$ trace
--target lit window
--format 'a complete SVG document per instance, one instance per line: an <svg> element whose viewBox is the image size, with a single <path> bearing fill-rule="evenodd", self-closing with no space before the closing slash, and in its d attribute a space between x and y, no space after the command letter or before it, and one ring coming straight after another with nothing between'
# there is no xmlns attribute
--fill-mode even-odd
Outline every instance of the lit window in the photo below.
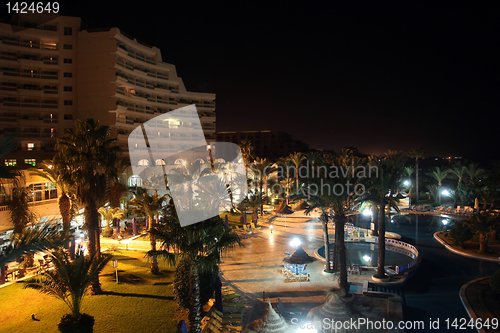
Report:
<svg viewBox="0 0 500 333"><path fill-rule="evenodd" d="M5 162L5 166L16 166L17 164L17 160L15 159L6 159Z"/></svg>
<svg viewBox="0 0 500 333"><path fill-rule="evenodd" d="M24 160L25 164L29 164L33 166L37 165L36 164L36 159L26 159Z"/></svg>
<svg viewBox="0 0 500 333"><path fill-rule="evenodd" d="M146 159L141 159L140 161L139 159L138 165L143 166L147 166L149 165L149 161Z"/></svg>
<svg viewBox="0 0 500 333"><path fill-rule="evenodd" d="M165 161L162 159L157 159L155 162L156 165L165 165Z"/></svg>
<svg viewBox="0 0 500 333"><path fill-rule="evenodd" d="M129 179L129 187L138 186L142 186L142 180L140 176L136 175L132 175Z"/></svg>
<svg viewBox="0 0 500 333"><path fill-rule="evenodd" d="M27 146L28 150L34 150L35 146L34 143L28 143Z"/></svg>

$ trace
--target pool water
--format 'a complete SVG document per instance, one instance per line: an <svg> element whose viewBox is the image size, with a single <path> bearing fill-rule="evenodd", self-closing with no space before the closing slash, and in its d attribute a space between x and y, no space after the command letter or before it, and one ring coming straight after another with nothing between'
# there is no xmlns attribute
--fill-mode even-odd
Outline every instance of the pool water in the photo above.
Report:
<svg viewBox="0 0 500 333"><path fill-rule="evenodd" d="M374 243L360 242L345 242L347 253L347 263L371 267L377 267L378 245ZM403 266L410 263L414 260L411 253L404 251L400 248L386 245L385 262L385 266ZM324 258L324 245L317 250L319 255ZM330 249L334 249L334 243L330 244ZM402 253L400 252L407 252L407 255Z"/></svg>

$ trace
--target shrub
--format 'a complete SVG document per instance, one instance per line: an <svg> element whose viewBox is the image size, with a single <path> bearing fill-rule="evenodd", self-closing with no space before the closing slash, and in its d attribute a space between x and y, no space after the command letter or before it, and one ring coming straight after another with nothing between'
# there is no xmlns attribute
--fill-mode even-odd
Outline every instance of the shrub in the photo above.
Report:
<svg viewBox="0 0 500 333"><path fill-rule="evenodd" d="M63 316L58 326L60 332L65 333L92 333L95 319L91 316L86 314L82 314L80 318L75 318L72 314L68 314Z"/></svg>
<svg viewBox="0 0 500 333"><path fill-rule="evenodd" d="M106 238L112 237L113 233L113 228L109 227L105 227L103 231L102 232L102 236Z"/></svg>
<svg viewBox="0 0 500 333"><path fill-rule="evenodd" d="M470 229L464 226L462 222L454 225L451 229L449 233L449 236L454 240L457 245L463 246L465 242L473 238L474 235Z"/></svg>
<svg viewBox="0 0 500 333"><path fill-rule="evenodd" d="M189 308L191 302L190 297L190 268L191 264L188 260L184 259L177 266L175 272L173 285L175 297L175 299L179 305L185 308ZM215 265L215 271L203 274L200 274L199 278L200 292L200 302L202 305L206 304L213 295L215 287L215 281L218 274L218 267Z"/></svg>

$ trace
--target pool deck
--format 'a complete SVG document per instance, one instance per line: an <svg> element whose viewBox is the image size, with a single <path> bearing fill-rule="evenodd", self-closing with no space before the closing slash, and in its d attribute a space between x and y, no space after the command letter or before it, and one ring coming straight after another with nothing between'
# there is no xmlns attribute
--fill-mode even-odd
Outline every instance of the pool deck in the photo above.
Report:
<svg viewBox="0 0 500 333"><path fill-rule="evenodd" d="M269 298L273 305L277 304L278 298L288 307L301 309L306 315L310 309L326 302L328 292L337 285L336 279L333 274L328 274L323 272L325 261L318 260L308 263L306 269L310 275L310 281L304 282L286 282L285 277L282 272L282 264L285 252L293 253L295 249L290 245L291 239L298 238L302 241L302 248L312 257L314 251L323 245L323 231L321 223L317 218L319 214L315 213L305 216L301 210L285 217L278 216L274 217L269 215L261 218L259 224L262 228L249 232L241 233L243 246L231 251L224 255L220 268L223 282L238 293L254 301L253 310L246 323L258 318L260 309L265 306L263 300ZM387 299L378 299L357 295L356 301L361 308L369 308L376 318L385 318L389 316L402 317L402 309L398 307L389 314L387 308ZM363 282L371 280L374 270L363 270L360 275L348 275L349 282L354 283L358 286L354 292L361 294ZM268 223L271 218L274 229L270 229ZM366 241L374 240L369 236Z"/></svg>

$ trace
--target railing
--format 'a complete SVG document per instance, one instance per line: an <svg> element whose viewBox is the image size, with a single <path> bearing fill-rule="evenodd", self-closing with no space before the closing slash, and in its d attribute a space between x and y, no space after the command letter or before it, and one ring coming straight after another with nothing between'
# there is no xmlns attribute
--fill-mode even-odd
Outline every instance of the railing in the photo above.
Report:
<svg viewBox="0 0 500 333"><path fill-rule="evenodd" d="M395 252L399 252L407 255L412 254L410 255L414 260L410 263L406 265L400 266L396 266L396 271L398 274L411 269L420 262L420 258L419 253L416 247L410 244L396 240L392 239L385 239L385 243L390 245L404 249L405 251L396 251L392 250ZM378 243L378 237L375 237L375 243Z"/></svg>

